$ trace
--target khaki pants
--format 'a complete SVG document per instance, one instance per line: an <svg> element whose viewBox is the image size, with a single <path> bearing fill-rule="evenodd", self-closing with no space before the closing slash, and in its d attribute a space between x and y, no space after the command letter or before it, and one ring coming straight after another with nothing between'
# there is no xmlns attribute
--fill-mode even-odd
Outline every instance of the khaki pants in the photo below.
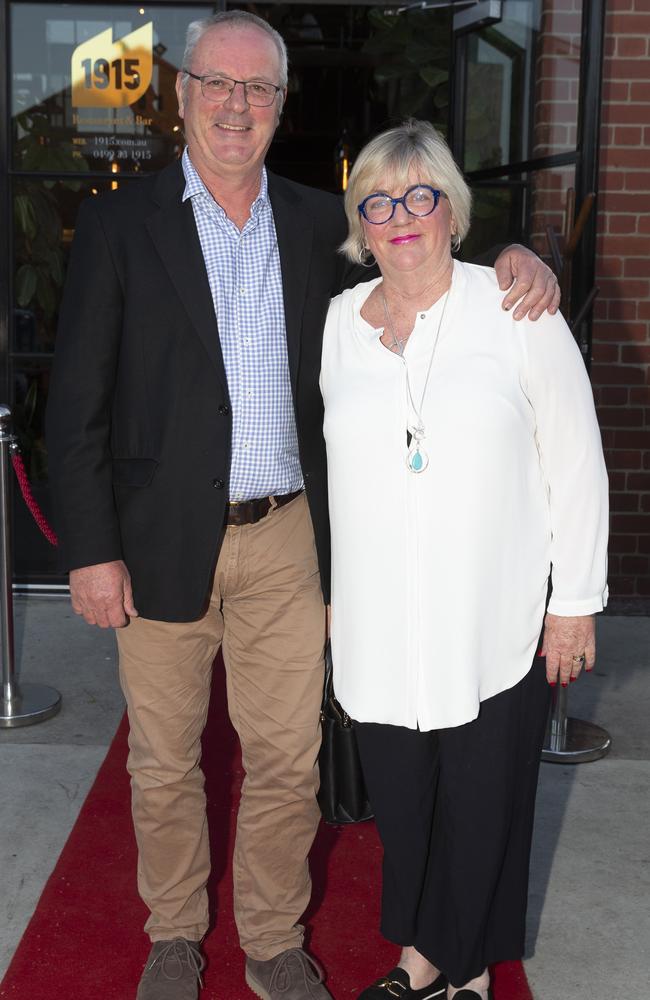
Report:
<svg viewBox="0 0 650 1000"><path fill-rule="evenodd" d="M132 779L132 808L139 853L138 888L151 913L145 927L153 941L179 936L198 941L208 930L207 882L210 865L200 742L207 716L213 660L222 644L226 672L229 714L240 740L245 774L238 817L233 867L235 917L243 950L252 958L263 961L302 943L303 929L298 922L309 901L311 888L307 858L319 821L317 756L320 743L319 709L322 695L325 619L311 519L304 494L284 507L272 509L258 524L226 528L208 610L200 620L189 623L167 623L137 618L118 632L121 683L127 702L130 727L128 768Z"/></svg>

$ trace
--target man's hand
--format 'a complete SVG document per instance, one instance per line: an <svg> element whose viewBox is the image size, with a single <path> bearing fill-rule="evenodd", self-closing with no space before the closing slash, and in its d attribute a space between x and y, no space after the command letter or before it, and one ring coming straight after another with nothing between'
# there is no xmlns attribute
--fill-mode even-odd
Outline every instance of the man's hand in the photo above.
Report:
<svg viewBox="0 0 650 1000"><path fill-rule="evenodd" d="M75 613L81 615L88 624L97 625L102 628L118 628L127 625L129 618L139 616L134 606L130 575L123 561L117 560L72 570L69 575L72 608Z"/></svg>
<svg viewBox="0 0 650 1000"><path fill-rule="evenodd" d="M562 617L548 613L545 618L544 637L541 655L546 657L546 673L548 682L553 685L559 679L564 687L571 681L576 680L584 664L587 671L592 670L595 663L595 621L593 615L570 617Z"/></svg>
<svg viewBox="0 0 650 1000"><path fill-rule="evenodd" d="M519 302L513 315L515 320L521 320L528 315L530 320L536 321L547 309L550 314L556 314L560 303L560 289L557 279L552 270L531 251L521 245L513 244L501 252L495 263L495 269L499 285L502 290L510 289L502 304L502 308L509 310Z"/></svg>

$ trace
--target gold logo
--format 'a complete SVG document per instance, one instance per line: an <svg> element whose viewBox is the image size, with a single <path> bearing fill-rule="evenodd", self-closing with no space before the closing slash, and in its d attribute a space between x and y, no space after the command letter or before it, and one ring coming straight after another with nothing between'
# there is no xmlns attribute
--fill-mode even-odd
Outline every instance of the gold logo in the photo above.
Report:
<svg viewBox="0 0 650 1000"><path fill-rule="evenodd" d="M151 82L152 64L153 22L148 22L117 41L113 41L113 32L110 28L85 41L74 50L71 60L72 102L73 107L124 107L135 103L147 90Z"/></svg>

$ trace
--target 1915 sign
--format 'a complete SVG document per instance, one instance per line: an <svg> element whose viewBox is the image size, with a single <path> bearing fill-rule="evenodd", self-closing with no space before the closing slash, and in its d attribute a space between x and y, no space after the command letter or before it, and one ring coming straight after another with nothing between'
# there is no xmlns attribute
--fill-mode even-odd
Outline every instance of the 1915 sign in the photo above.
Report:
<svg viewBox="0 0 650 1000"><path fill-rule="evenodd" d="M125 107L134 103L145 93L151 83L152 61L153 23L149 22L115 42L111 27L79 45L73 53L71 61L72 103L73 107Z"/></svg>

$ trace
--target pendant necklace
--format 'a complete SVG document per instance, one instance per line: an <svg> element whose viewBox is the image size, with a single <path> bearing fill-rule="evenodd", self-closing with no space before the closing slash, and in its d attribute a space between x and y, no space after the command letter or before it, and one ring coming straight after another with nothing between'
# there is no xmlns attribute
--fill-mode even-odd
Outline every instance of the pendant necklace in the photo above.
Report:
<svg viewBox="0 0 650 1000"><path fill-rule="evenodd" d="M391 346L395 347L405 366L407 395L412 409L416 417L416 422L412 428L407 426L407 432L412 433L406 460L406 464L410 471L417 474L423 472L429 464L429 456L421 444L425 439L425 428L422 416L422 410L438 342L449 296L449 289L445 294L445 298L432 347L421 397L419 407L415 405L411 388L409 376L408 364L404 356L404 342L397 336L385 296L382 283L380 289L386 321L393 341Z"/></svg>

